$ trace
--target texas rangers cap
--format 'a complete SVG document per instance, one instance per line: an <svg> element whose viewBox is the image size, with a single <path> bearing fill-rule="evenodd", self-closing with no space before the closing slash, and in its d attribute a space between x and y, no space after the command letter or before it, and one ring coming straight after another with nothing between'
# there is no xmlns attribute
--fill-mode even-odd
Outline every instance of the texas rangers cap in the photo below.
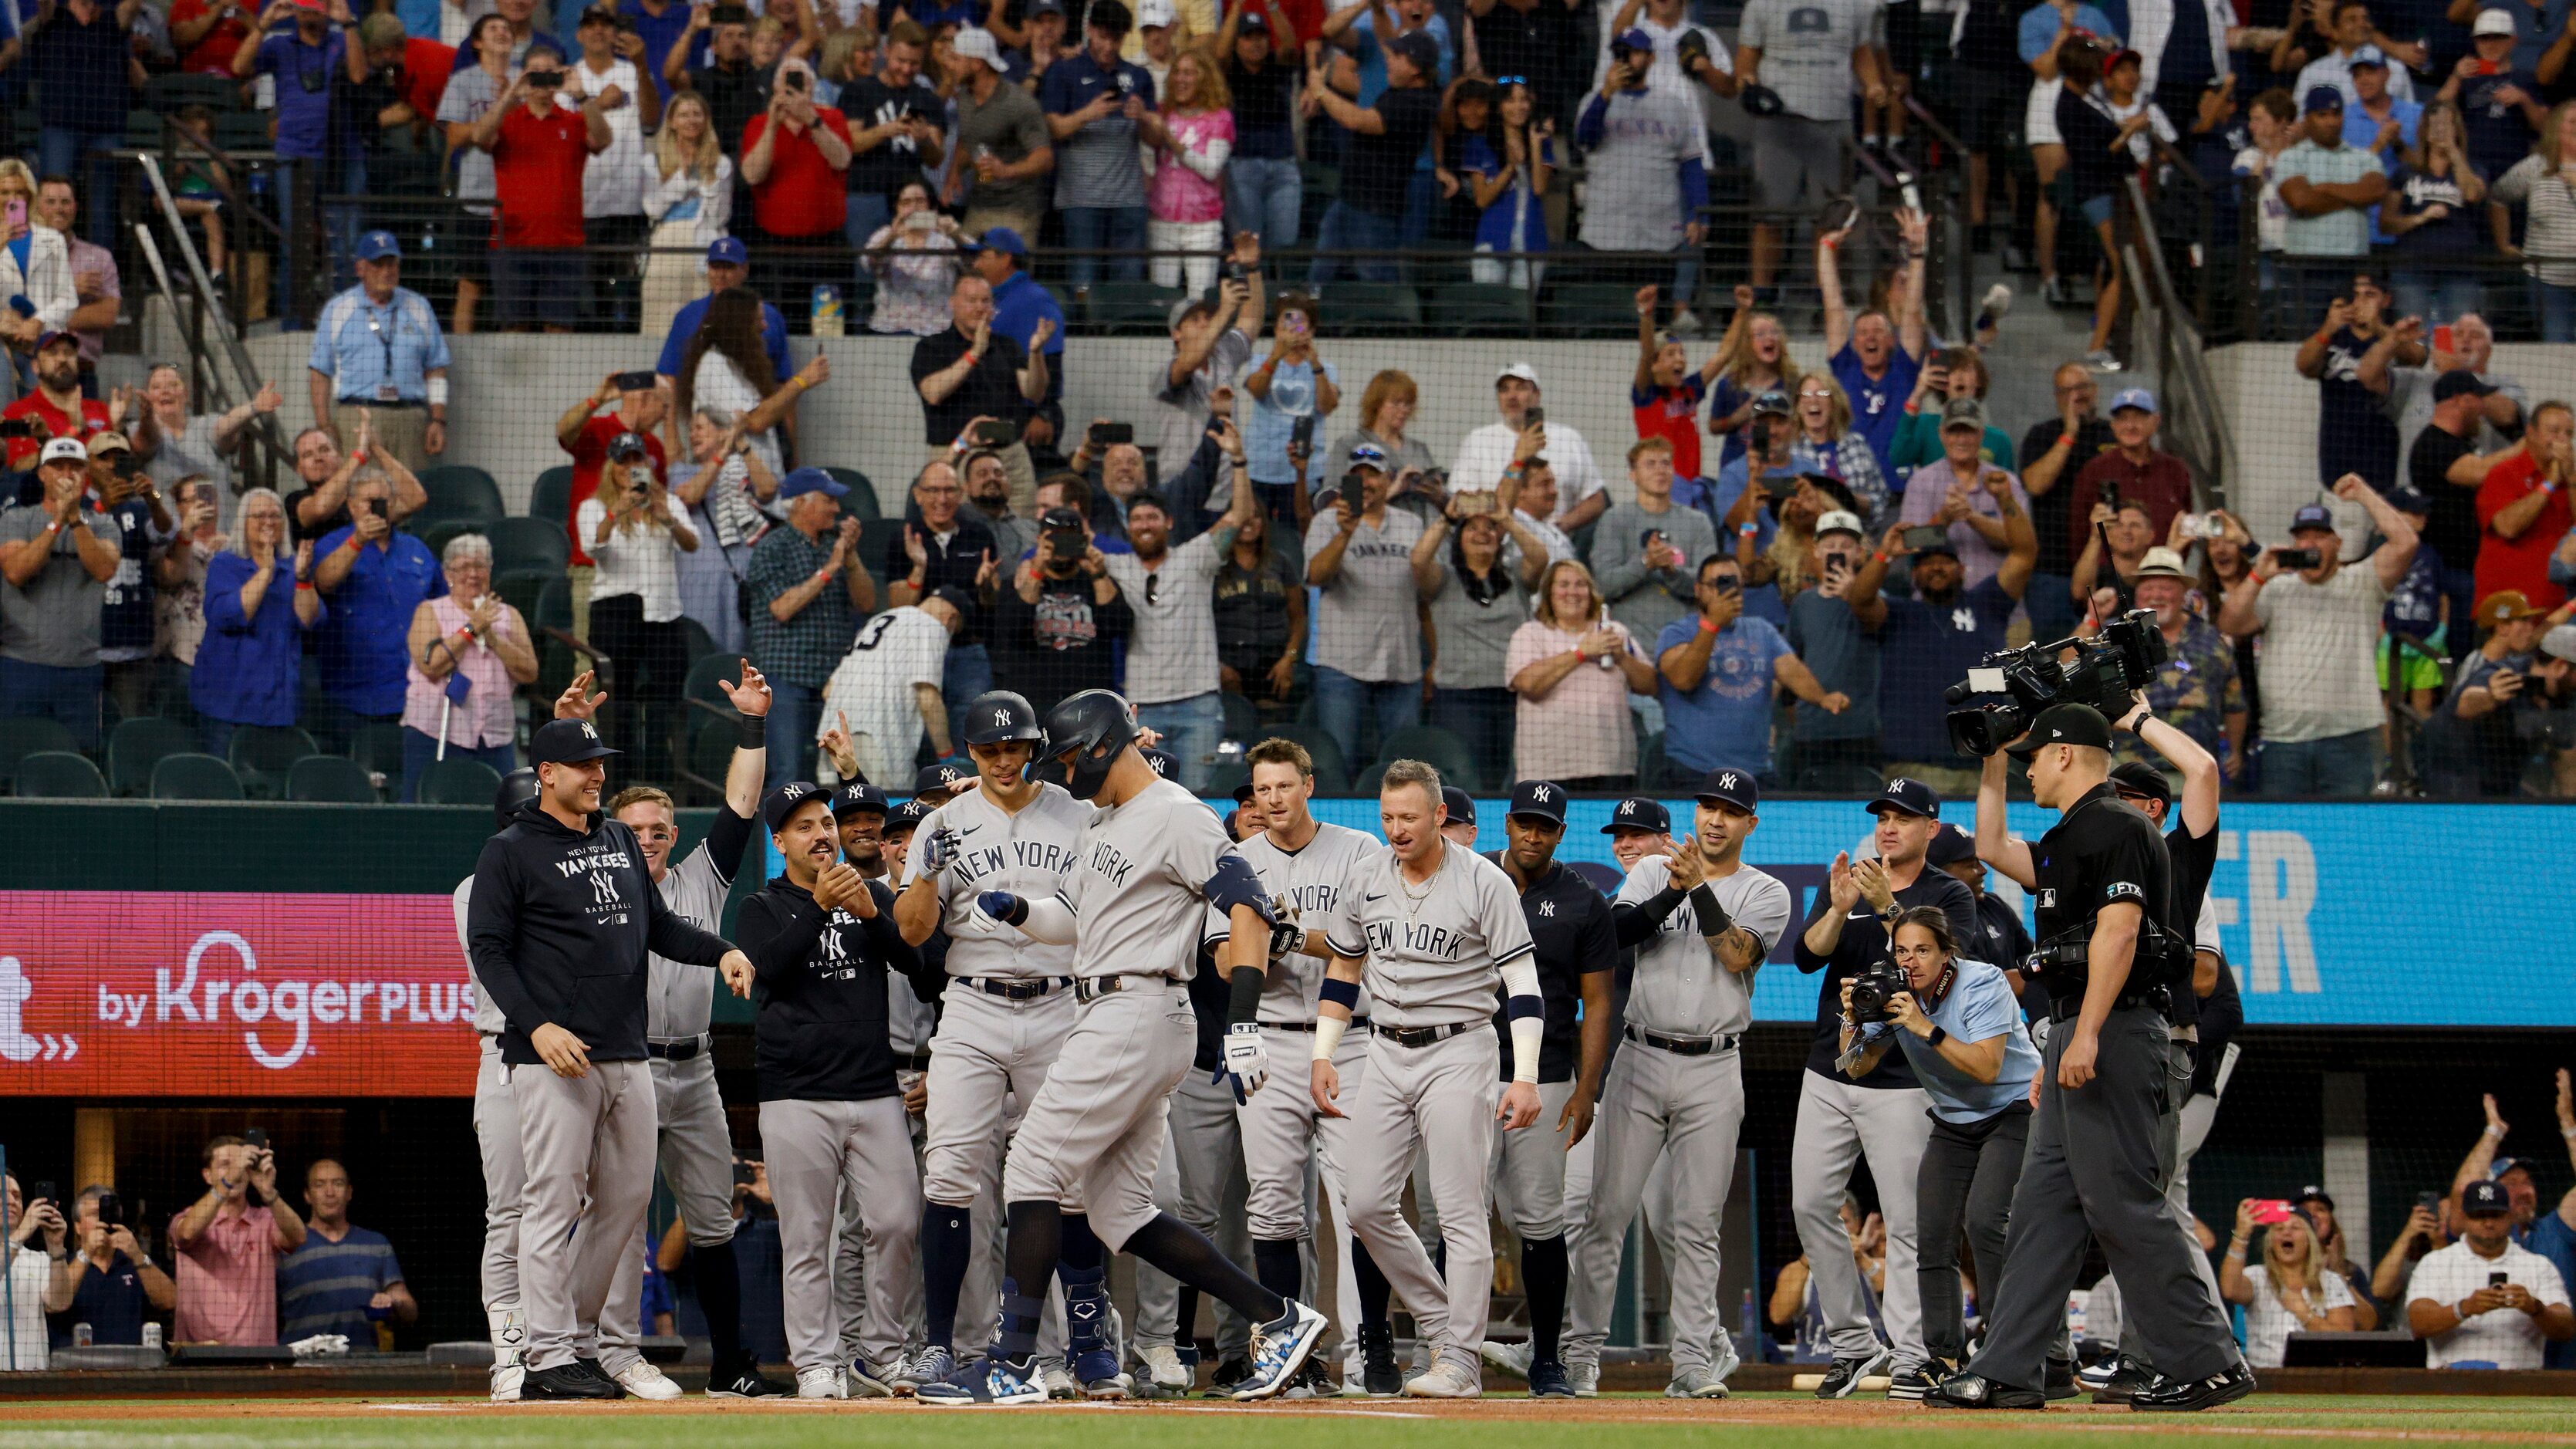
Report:
<svg viewBox="0 0 2576 1449"><path fill-rule="evenodd" d="M1444 786L1441 792L1447 823L1473 825L1477 823L1475 802L1469 792L1454 786Z"/></svg>
<svg viewBox="0 0 2576 1449"><path fill-rule="evenodd" d="M1654 48L1651 36L1642 27L1631 27L1612 38L1608 46L1614 56L1624 52L1645 52L1651 54Z"/></svg>
<svg viewBox="0 0 2576 1449"><path fill-rule="evenodd" d="M2170 782L2161 771L2143 761L2124 761L2109 772L2110 781L2124 793L2137 793L2170 805L2174 797Z"/></svg>
<svg viewBox="0 0 2576 1449"><path fill-rule="evenodd" d="M2156 399L2151 390L2141 387L2130 387L2122 390L2115 394L2107 411L2114 414L2124 409L2134 409L2153 415L2159 411Z"/></svg>
<svg viewBox="0 0 2576 1449"><path fill-rule="evenodd" d="M604 745L592 721L577 719L555 719L541 725L532 736L530 754L533 763L578 763L617 755L622 752Z"/></svg>
<svg viewBox="0 0 2576 1449"><path fill-rule="evenodd" d="M936 808L927 801L915 798L894 806L888 813L884 828L885 835L891 836L899 832L908 832L913 830Z"/></svg>
<svg viewBox="0 0 2576 1449"><path fill-rule="evenodd" d="M1926 863L1935 868L1942 868L1975 857L1973 838L1954 824L1942 823L1927 843L1925 855Z"/></svg>
<svg viewBox="0 0 2576 1449"><path fill-rule="evenodd" d="M1751 772L1724 768L1710 770L1703 778L1694 796L1703 803L1714 802L1726 804L1747 813L1758 813L1759 786Z"/></svg>
<svg viewBox="0 0 2576 1449"><path fill-rule="evenodd" d="M1920 817L1937 819L1940 805L1939 795L1926 783L1906 776L1898 776L1889 780L1881 792L1865 808L1868 813L1879 816L1892 809Z"/></svg>
<svg viewBox="0 0 2576 1449"><path fill-rule="evenodd" d="M885 792L876 786L863 780L843 783L831 796L829 809L836 817L848 813L870 811L880 814L890 814L890 804Z"/></svg>
<svg viewBox="0 0 2576 1449"><path fill-rule="evenodd" d="M2509 1213L2511 1206L2509 1196L2500 1184L2492 1180L2470 1182L2462 1189L2460 1199L2461 1210L2464 1216L2474 1217L2497 1216Z"/></svg>
<svg viewBox="0 0 2576 1449"><path fill-rule="evenodd" d="M748 256L747 247L741 239L733 237L722 237L709 244L705 259L709 264L740 266L748 266Z"/></svg>
<svg viewBox="0 0 2576 1449"><path fill-rule="evenodd" d="M58 437L47 441L40 455L39 464L68 461L86 464L89 455L85 443L78 437Z"/></svg>
<svg viewBox="0 0 2576 1449"><path fill-rule="evenodd" d="M1614 807L1609 822L1601 828L1601 834L1615 834L1622 831L1643 831L1656 834L1670 833L1670 814L1663 804L1651 797L1631 797L1622 800Z"/></svg>
<svg viewBox="0 0 2576 1449"><path fill-rule="evenodd" d="M390 258L400 259L402 252L398 240L392 232L380 229L368 232L361 237L356 248L357 259L363 261L374 261Z"/></svg>
<svg viewBox="0 0 2576 1449"><path fill-rule="evenodd" d="M2107 750L2110 745L2109 723L2098 710L2080 703L2059 703L2040 712L2026 736L2007 750L2012 756L2027 760L2048 745L2062 743Z"/></svg>
<svg viewBox="0 0 2576 1449"><path fill-rule="evenodd" d="M807 466L792 470L780 483L777 496L783 500L818 491L837 499L847 494L849 488L820 467Z"/></svg>
<svg viewBox="0 0 2576 1449"><path fill-rule="evenodd" d="M2489 1172L2489 1181L2500 1183L2504 1176L2516 1170L2524 1170L2528 1175L2528 1164L2520 1158L2508 1156L2497 1157L2491 1162Z"/></svg>
<svg viewBox="0 0 2576 1449"><path fill-rule="evenodd" d="M790 781L772 790L764 797L761 807L763 821L772 834L779 832L802 805L809 802L825 804L828 810L829 798L821 786L809 781Z"/></svg>
<svg viewBox="0 0 2576 1449"><path fill-rule="evenodd" d="M1529 817L1541 819L1561 828L1565 822L1565 793L1562 787L1550 781L1523 781L1513 785L1507 815L1513 817Z"/></svg>
<svg viewBox="0 0 2576 1449"><path fill-rule="evenodd" d="M973 771L953 762L938 762L923 767L917 772L913 787L914 795L932 797L934 805L945 801L951 794L950 787L959 781L972 778Z"/></svg>

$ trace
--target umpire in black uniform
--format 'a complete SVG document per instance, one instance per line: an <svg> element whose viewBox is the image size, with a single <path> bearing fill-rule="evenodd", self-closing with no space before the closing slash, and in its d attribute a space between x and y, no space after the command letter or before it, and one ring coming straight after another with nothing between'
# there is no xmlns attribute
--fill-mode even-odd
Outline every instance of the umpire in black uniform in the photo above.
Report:
<svg viewBox="0 0 2576 1449"><path fill-rule="evenodd" d="M2224 1317L2202 1287L2167 1214L2159 1179L2159 1128L2168 1091L2166 1004L2173 989L2189 990L2188 948L2174 949L2171 869L2162 837L2108 782L2110 727L2090 706L2061 703L2044 710L2010 753L2027 762L2033 798L2062 817L2035 847L2006 835L2004 761L1985 761L1977 810L1977 853L1993 867L2037 892L2035 972L2049 991L2051 1023L2025 1166L2013 1200L2003 1279L1995 1291L1984 1348L1964 1369L1931 1392L1930 1403L1961 1408L2042 1408L2044 1363L2091 1236L2098 1240L2162 1376L2127 1401L2137 1410L2199 1410L2239 1399L2254 1388Z"/></svg>

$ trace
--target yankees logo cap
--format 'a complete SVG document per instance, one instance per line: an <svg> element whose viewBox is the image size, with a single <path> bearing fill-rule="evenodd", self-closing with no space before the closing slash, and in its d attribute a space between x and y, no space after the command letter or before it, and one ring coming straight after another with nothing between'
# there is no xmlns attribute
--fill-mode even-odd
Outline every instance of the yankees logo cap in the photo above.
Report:
<svg viewBox="0 0 2576 1449"><path fill-rule="evenodd" d="M1541 819L1560 827L1565 823L1565 793L1562 787L1548 781L1525 781L1514 784L1507 816Z"/></svg>
<svg viewBox="0 0 2576 1449"><path fill-rule="evenodd" d="M622 752L605 745L592 721L577 719L555 719L541 725L532 736L530 753L533 764L560 763L579 763L617 755Z"/></svg>
<svg viewBox="0 0 2576 1449"><path fill-rule="evenodd" d="M1638 830L1658 834L1668 833L1671 825L1669 812L1661 802L1648 797L1631 797L1620 801L1614 806L1609 821L1599 833L1610 834L1628 830Z"/></svg>
<svg viewBox="0 0 2576 1449"><path fill-rule="evenodd" d="M834 815L865 811L886 814L890 812L889 800L883 790L863 780L843 783L832 795L829 808Z"/></svg>
<svg viewBox="0 0 2576 1449"><path fill-rule="evenodd" d="M1880 794L1865 807L1868 813L1879 816L1891 809L1926 818L1937 818L1940 802L1938 794L1925 782L1902 776L1889 779Z"/></svg>
<svg viewBox="0 0 2576 1449"><path fill-rule="evenodd" d="M1472 825L1477 823L1474 798L1466 791L1456 786L1443 786L1441 793L1442 802L1446 810L1446 821L1451 824Z"/></svg>
<svg viewBox="0 0 2576 1449"><path fill-rule="evenodd" d="M913 799L896 806L889 812L884 828L886 835L891 836L899 831L912 831L936 809L931 803L920 799Z"/></svg>
<svg viewBox="0 0 2576 1449"><path fill-rule="evenodd" d="M973 772L955 762L941 762L921 767L915 778L913 792L916 796L925 795L934 797L933 804L944 802L950 792L949 788L958 781L970 778Z"/></svg>
<svg viewBox="0 0 2576 1449"><path fill-rule="evenodd" d="M1944 823L1938 827L1926 845L1925 862L1937 869L1974 858L1975 850L1973 838L1954 824Z"/></svg>
<svg viewBox="0 0 2576 1449"><path fill-rule="evenodd" d="M772 834L779 832L801 806L809 802L829 804L829 798L821 786L809 781L791 781L772 790L764 797L761 807L763 821Z"/></svg>
<svg viewBox="0 0 2576 1449"><path fill-rule="evenodd" d="M1753 775L1748 771L1721 768L1708 771L1694 795L1699 801L1724 803L1747 813L1758 813L1759 787Z"/></svg>

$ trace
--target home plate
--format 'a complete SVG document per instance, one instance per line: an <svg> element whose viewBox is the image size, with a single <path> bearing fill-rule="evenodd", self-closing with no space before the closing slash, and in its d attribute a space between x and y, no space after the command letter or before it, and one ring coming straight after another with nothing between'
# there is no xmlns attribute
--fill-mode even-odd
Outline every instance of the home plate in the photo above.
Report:
<svg viewBox="0 0 2576 1449"><path fill-rule="evenodd" d="M1884 1393L1890 1387L1891 1377L1887 1375L1870 1375L1860 1379L1854 1387L1854 1392ZM1812 1393L1822 1385L1825 1375L1818 1373L1806 1373L1793 1376L1790 1387L1795 1391Z"/></svg>

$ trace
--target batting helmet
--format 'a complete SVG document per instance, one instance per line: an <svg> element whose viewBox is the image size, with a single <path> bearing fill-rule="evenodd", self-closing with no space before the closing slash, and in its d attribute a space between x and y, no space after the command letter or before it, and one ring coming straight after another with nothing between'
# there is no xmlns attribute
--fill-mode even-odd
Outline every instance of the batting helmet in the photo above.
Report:
<svg viewBox="0 0 2576 1449"><path fill-rule="evenodd" d="M963 731L965 742L971 746L1013 741L1037 742L1045 737L1037 711L1024 696L1011 691L995 690L979 695L967 705Z"/></svg>
<svg viewBox="0 0 2576 1449"><path fill-rule="evenodd" d="M522 804L537 797L540 791L536 770L521 766L502 777L494 799L496 829L506 829L512 824L515 813Z"/></svg>
<svg viewBox="0 0 2576 1449"><path fill-rule="evenodd" d="M1056 705L1046 716L1043 752L1056 763L1063 784L1076 799L1089 800L1097 797L1113 764L1139 734L1127 701L1108 689L1090 689L1073 694Z"/></svg>

